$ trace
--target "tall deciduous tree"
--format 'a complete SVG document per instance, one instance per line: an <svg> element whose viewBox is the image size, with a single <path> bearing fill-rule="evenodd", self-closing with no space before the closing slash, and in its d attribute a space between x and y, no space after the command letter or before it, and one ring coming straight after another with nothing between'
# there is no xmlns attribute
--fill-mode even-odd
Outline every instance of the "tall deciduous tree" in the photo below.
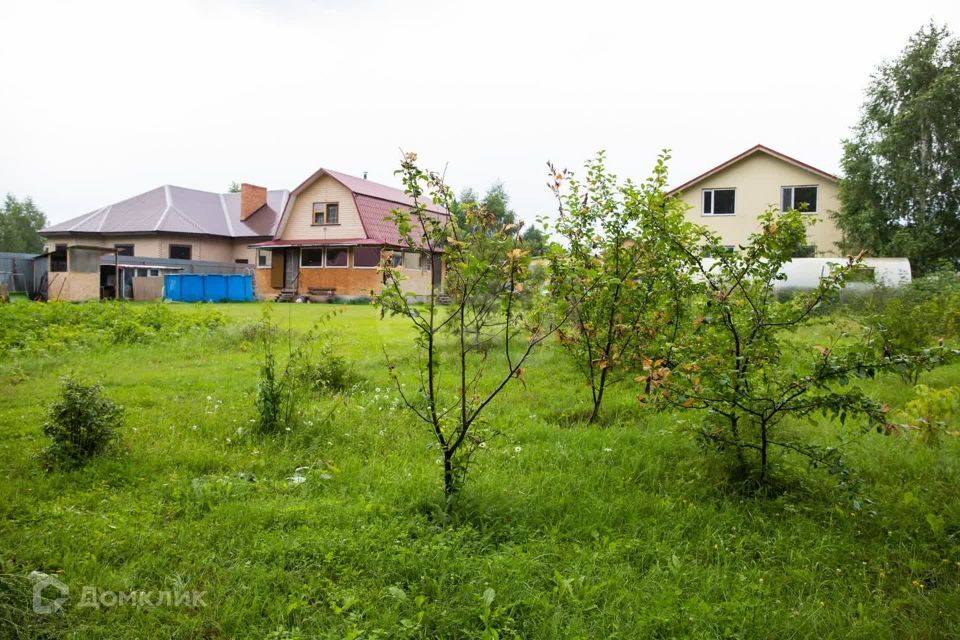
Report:
<svg viewBox="0 0 960 640"><path fill-rule="evenodd" d="M529 251L531 255L536 257L543 256L547 249L549 243L549 239L544 231L540 229L535 225L531 225L522 233L522 238L525 248Z"/></svg>
<svg viewBox="0 0 960 640"><path fill-rule="evenodd" d="M842 163L845 176L840 185L841 210L836 221L845 233L848 248L855 251L865 249L876 255L908 256L918 272L928 271L942 258L957 262L960 257L960 90L960 42L945 28L930 24L916 33L897 60L883 65L875 73L867 90L862 115L851 139L846 140Z"/></svg>
<svg viewBox="0 0 960 640"><path fill-rule="evenodd" d="M35 205L29 196L20 201L13 195L8 193L0 210L0 251L31 253L38 253L42 251L44 246L44 239L39 235L39 231L47 225L47 218Z"/></svg>

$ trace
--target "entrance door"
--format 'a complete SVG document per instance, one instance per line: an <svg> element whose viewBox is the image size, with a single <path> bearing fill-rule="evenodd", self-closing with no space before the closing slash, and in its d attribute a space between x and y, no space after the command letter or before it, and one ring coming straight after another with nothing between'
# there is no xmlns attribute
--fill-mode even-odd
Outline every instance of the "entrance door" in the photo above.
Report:
<svg viewBox="0 0 960 640"><path fill-rule="evenodd" d="M431 256L432 276L432 285L434 289L440 290L442 283L442 259L439 254L434 254Z"/></svg>
<svg viewBox="0 0 960 640"><path fill-rule="evenodd" d="M284 258L285 254L284 250L272 250L271 263L271 287L277 289L282 289L284 285L285 263Z"/></svg>
<svg viewBox="0 0 960 640"><path fill-rule="evenodd" d="M284 288L294 288L296 285L297 277L299 272L300 258L300 250L297 248L288 248L285 252L285 256L284 261L285 265L284 272Z"/></svg>

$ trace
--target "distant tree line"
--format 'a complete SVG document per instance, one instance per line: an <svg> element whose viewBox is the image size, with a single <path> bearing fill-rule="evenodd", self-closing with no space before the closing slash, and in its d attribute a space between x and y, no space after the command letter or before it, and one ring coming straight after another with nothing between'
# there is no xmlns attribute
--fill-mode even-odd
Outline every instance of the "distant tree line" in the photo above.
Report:
<svg viewBox="0 0 960 640"><path fill-rule="evenodd" d="M44 247L44 240L38 232L47 225L47 218L36 206L30 197L19 200L12 194L8 193L0 207L0 251L24 253L40 253Z"/></svg>
<svg viewBox="0 0 960 640"><path fill-rule="evenodd" d="M510 199L502 182L496 181L490 186L482 197L472 188L468 187L463 189L453 201L452 212L462 227L465 223L466 211L473 206L481 205L488 214L492 214L497 224L501 226L518 223L516 212L510 206ZM520 237L525 249L533 256L543 256L548 244L548 238L544 231L531 224L524 223Z"/></svg>
<svg viewBox="0 0 960 640"><path fill-rule="evenodd" d="M931 24L920 29L910 40L897 60L880 65L868 86L860 120L854 128L852 137L844 142L842 166L844 176L840 184L841 210L835 217L845 236L846 248L853 252L863 249L876 256L908 256L916 273L930 272L942 261L960 264L960 41L946 28Z"/></svg>

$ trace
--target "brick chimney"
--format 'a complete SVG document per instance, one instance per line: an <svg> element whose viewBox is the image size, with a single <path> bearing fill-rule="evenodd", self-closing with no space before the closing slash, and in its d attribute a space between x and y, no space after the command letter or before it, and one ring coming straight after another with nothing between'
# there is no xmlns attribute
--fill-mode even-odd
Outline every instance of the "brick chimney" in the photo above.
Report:
<svg viewBox="0 0 960 640"><path fill-rule="evenodd" d="M241 221L245 220L250 217L253 213L266 204L267 192L266 188L246 183L242 183L240 193L241 206L240 217Z"/></svg>

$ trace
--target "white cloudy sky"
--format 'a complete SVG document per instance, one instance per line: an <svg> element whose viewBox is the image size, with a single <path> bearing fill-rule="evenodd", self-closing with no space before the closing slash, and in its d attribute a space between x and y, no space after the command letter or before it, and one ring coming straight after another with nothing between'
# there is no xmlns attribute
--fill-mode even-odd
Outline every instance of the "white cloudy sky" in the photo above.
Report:
<svg viewBox="0 0 960 640"><path fill-rule="evenodd" d="M644 177L660 148L672 148L671 174L675 185L760 141L826 170L837 170L842 140L857 117L862 92L875 65L898 54L909 35L931 19L960 30L960 2L925 0L905 2L719 2L483 1L461 2L310 0L51 2L44 0L4 0L0 6L0 81L0 191L33 197L54 223L165 183L222 191L234 180L291 189L320 165L392 184L400 148L416 151L431 168L444 168L452 185L484 187L500 178L520 213L529 220L554 208L545 183L545 160L573 168L599 149L607 149L611 166L623 176Z"/></svg>

